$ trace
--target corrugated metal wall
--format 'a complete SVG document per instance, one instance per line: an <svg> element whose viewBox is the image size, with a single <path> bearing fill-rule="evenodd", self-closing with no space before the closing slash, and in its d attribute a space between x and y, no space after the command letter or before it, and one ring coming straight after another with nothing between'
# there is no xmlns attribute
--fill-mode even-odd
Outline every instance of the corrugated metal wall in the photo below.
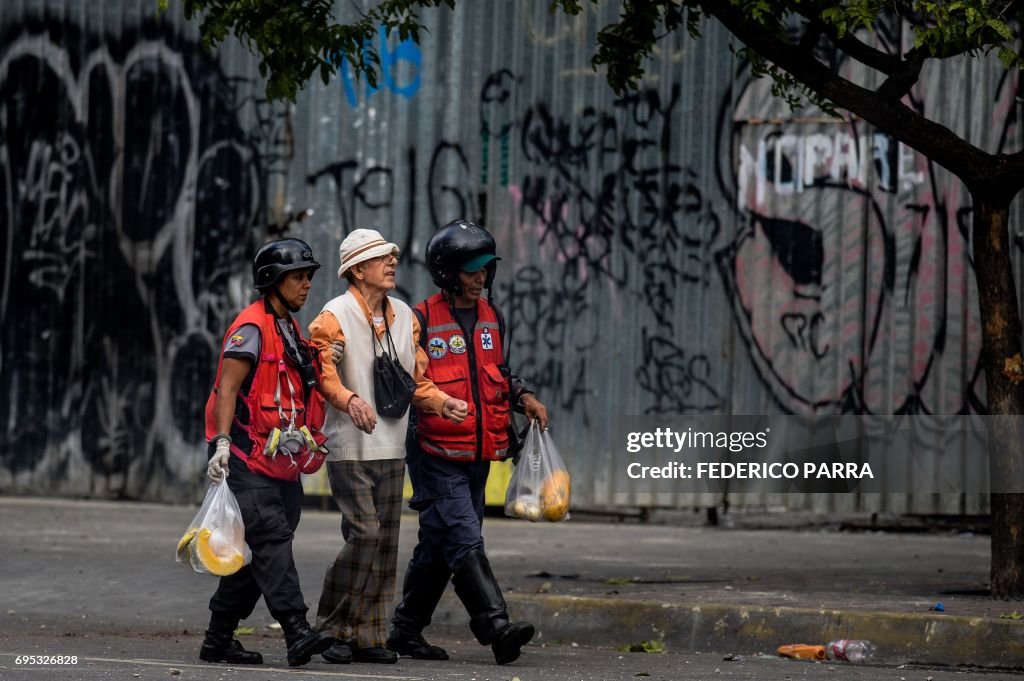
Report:
<svg viewBox="0 0 1024 681"><path fill-rule="evenodd" d="M179 7L154 22L153 1L95 2L4 2L0 9L0 192L4 230L0 308L1 490L174 498L197 486L203 463L199 421L222 328L248 296L246 258L270 224L310 240L322 262L335 262L339 240L356 227L377 227L403 248L399 295L414 302L431 292L422 251L434 229L457 216L477 219L495 234L503 257L494 295L514 328L514 364L533 384L553 415L552 429L575 475L574 502L593 507L714 503L713 497L639 495L623 473L627 454L611 437L616 418L630 413L976 413L984 404L974 277L969 256L970 198L954 178L864 122L837 122L812 109L794 116L732 55L726 34L711 25L700 42L679 31L661 42L641 91L617 98L589 65L596 30L618 14L614 1L574 19L548 15L546 2L480 1L424 15L429 31L418 45L380 34L384 73L375 90L343 68L330 85L312 84L293 108L266 104L251 58L232 45L211 60L197 47L195 27L182 25ZM913 104L990 149L1017 145L1015 83L990 64L927 70ZM800 508L975 513L986 508L982 495L947 497L790 495L735 500ZM326 267L303 319L341 289ZM874 39L891 51L911 40L895 26L881 26ZM1024 244L1014 220L1015 260Z"/></svg>

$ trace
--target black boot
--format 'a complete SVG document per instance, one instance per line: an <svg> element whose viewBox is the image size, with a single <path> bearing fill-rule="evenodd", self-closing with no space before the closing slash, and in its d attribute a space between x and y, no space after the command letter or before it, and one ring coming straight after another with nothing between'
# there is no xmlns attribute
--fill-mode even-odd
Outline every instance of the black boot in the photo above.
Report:
<svg viewBox="0 0 1024 681"><path fill-rule="evenodd" d="M209 628L206 630L199 654L200 659L207 662L224 662L232 664L262 664L263 660L262 655L258 652L246 651L240 642L233 638L233 633L238 624L238 619L229 617L221 613L212 612Z"/></svg>
<svg viewBox="0 0 1024 681"><path fill-rule="evenodd" d="M471 618L470 626L478 641L484 645L491 645L497 665L505 664L516 660L520 655L522 647L533 637L535 630L533 625L525 622L509 623L507 607L486 556L482 550L476 549L468 554L454 576L453 581L456 593L466 608Z"/></svg>
<svg viewBox="0 0 1024 681"><path fill-rule="evenodd" d="M443 648L429 644L422 635L422 630L428 625L451 576L451 572L445 564L433 566L429 569L420 568L410 563L404 576L402 601L396 608L386 645L387 648L403 656L427 660L448 660L449 656Z"/></svg>
<svg viewBox="0 0 1024 681"><path fill-rule="evenodd" d="M283 630L287 646L287 658L289 666L301 666L309 662L313 655L322 653L331 647L336 641L328 631L314 632L306 620L305 615L300 613L283 616L279 620Z"/></svg>

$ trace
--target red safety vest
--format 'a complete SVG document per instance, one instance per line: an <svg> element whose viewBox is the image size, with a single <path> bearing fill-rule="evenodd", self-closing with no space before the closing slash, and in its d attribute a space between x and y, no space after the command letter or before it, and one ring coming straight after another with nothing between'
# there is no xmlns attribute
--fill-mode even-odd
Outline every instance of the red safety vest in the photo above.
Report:
<svg viewBox="0 0 1024 681"><path fill-rule="evenodd" d="M457 320L453 318L449 303L440 292L416 306L426 322L425 337L429 361L425 375L451 397L464 400L470 405L469 416L459 425L441 416L418 412L419 443L425 452L449 460L464 462L479 460L504 460L508 445L509 404L508 383L500 368L503 361L502 346L497 315L492 306L481 298L477 304L477 322L470 338L466 338Z"/></svg>
<svg viewBox="0 0 1024 681"><path fill-rule="evenodd" d="M319 446L328 439L321 433L326 417L324 399L317 389L308 390L308 405L302 382L297 370L285 361L285 352L274 314L267 309L267 303L261 299L243 310L231 325L220 347L226 347L229 337L245 324L253 324L259 327L261 335L261 355L256 363L255 374L247 394L238 393L242 409L237 403L231 429L231 452L245 461L251 471L276 479L291 481L298 480L300 472L312 473L323 464L323 456L310 459L308 451L293 458L280 454L272 458L263 453L268 436L274 428L284 429L290 424L293 401L288 380L294 388L295 427L307 426ZM218 364L216 381L206 406L206 437L208 441L218 434L214 416L214 408L221 377L223 353ZM312 346L315 370L320 377L319 354L309 341L304 339L292 318L298 342ZM280 407L274 400L280 382Z"/></svg>

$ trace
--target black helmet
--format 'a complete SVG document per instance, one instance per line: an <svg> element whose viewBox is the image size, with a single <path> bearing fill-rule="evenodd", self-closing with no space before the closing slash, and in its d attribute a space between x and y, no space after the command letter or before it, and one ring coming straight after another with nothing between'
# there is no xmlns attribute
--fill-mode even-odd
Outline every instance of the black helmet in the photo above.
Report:
<svg viewBox="0 0 1024 681"><path fill-rule="evenodd" d="M253 279L254 287L261 292L277 283L284 273L294 270L311 268L316 269L321 266L313 257L312 249L307 243L299 239L290 238L270 242L262 246L257 252L253 260Z"/></svg>
<svg viewBox="0 0 1024 681"><path fill-rule="evenodd" d="M496 255L496 245L492 236L482 227L463 219L458 219L447 224L432 236L426 247L427 266L433 282L438 287L455 295L461 292L458 275L461 270L476 271L484 267L488 267L486 288L491 288L495 274L494 262L500 259Z"/></svg>

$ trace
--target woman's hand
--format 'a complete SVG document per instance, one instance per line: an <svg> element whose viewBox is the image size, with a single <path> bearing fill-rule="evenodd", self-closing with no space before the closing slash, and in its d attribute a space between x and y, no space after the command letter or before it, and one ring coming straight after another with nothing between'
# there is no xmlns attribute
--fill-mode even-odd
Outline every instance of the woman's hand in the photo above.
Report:
<svg viewBox="0 0 1024 681"><path fill-rule="evenodd" d="M368 403L357 395L355 395L349 400L348 407L348 412L353 424L360 430L368 434L372 434L376 424L377 418L373 410Z"/></svg>

